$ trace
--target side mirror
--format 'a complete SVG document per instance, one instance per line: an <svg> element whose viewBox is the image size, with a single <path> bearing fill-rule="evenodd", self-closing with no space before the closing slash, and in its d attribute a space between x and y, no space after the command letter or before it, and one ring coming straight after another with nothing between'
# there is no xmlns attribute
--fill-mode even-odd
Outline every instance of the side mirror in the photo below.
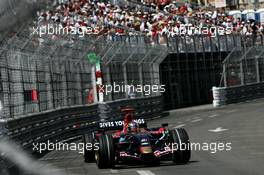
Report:
<svg viewBox="0 0 264 175"><path fill-rule="evenodd" d="M164 127L168 127L168 123L164 123L160 126Z"/></svg>

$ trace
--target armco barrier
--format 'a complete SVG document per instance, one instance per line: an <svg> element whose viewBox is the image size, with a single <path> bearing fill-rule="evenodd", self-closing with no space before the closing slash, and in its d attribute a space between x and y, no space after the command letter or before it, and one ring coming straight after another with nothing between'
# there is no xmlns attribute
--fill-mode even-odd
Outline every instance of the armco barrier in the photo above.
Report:
<svg viewBox="0 0 264 175"><path fill-rule="evenodd" d="M256 83L252 84L240 86L228 87L223 87L217 88L219 87L213 87L213 96L214 98L213 105L216 107L227 104L242 102L249 101L247 100L252 100L260 98L264 98L264 83Z"/></svg>
<svg viewBox="0 0 264 175"><path fill-rule="evenodd" d="M8 121L4 120L0 121L0 125L2 129L4 135L22 145L24 149L32 150L33 144L34 143L46 142L47 140L55 142L65 140L65 139L84 134L86 132L93 130L97 127L98 122L104 118L100 114L104 108L104 106L108 106L105 108L110 108L106 116L118 119L121 118L121 114L120 109L126 105L133 106L136 110L136 117L139 117L147 119L161 115L162 111L162 96L156 96L154 97L150 97L130 99L121 100L110 102L98 104L89 105L85 106L79 106L64 108L32 115L17 119Z"/></svg>

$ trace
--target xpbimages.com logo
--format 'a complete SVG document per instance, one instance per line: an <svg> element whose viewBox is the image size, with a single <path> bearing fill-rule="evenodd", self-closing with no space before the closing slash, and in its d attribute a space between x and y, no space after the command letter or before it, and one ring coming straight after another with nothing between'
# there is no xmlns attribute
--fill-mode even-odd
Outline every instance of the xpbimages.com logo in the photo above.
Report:
<svg viewBox="0 0 264 175"><path fill-rule="evenodd" d="M48 151L77 151L81 154L84 154L85 150L92 151L90 150L98 151L99 149L99 143L93 143L95 144L90 143L86 143L86 144L81 142L79 143L74 143L56 142L56 143L48 141L44 143L34 143L32 144L33 148L33 151L41 153Z"/></svg>
<svg viewBox="0 0 264 175"><path fill-rule="evenodd" d="M112 93L128 93L126 94L135 93L142 93L147 96L152 94L153 93L164 93L165 91L165 85L132 85L124 84L123 82L120 84L114 83L110 85L99 85L99 91L100 93L104 93L105 95L109 95Z"/></svg>
<svg viewBox="0 0 264 175"><path fill-rule="evenodd" d="M62 25L57 26L49 24L48 25L44 25L39 27L33 27L33 31L32 31L31 35L38 35L40 38L45 35L66 35L70 34L72 35L76 35L82 38L83 37L88 34L90 34L93 30L93 28L91 27L82 26L78 27L72 26L68 28L66 27L60 26Z"/></svg>
<svg viewBox="0 0 264 175"><path fill-rule="evenodd" d="M230 142L225 143L223 142L210 142L212 143L204 142L200 143L196 142L192 142L186 143L180 142L182 143L165 143L165 150L174 153L172 152L180 150L182 151L186 150L197 151L208 151L213 154L218 153L216 152L227 151L231 151L232 149L232 143Z"/></svg>

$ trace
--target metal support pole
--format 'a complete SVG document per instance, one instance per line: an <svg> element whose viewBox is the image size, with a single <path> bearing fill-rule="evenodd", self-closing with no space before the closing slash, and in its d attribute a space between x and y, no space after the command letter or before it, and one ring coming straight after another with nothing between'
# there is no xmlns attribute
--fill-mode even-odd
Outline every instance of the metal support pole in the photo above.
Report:
<svg viewBox="0 0 264 175"><path fill-rule="evenodd" d="M244 80L244 76L243 65L243 59L241 59L240 66L241 82L241 85L244 85L245 84Z"/></svg>
<svg viewBox="0 0 264 175"><path fill-rule="evenodd" d="M257 83L261 82L260 81L260 77L259 66L259 57L256 57L256 61L255 59L256 63L256 69Z"/></svg>
<svg viewBox="0 0 264 175"><path fill-rule="evenodd" d="M63 106L67 106L68 104L68 99L67 101L68 96L67 91L67 70L66 72L67 65L65 61L60 64L63 68L62 77L62 82L63 80L62 85L62 87L63 91L62 89L63 99ZM48 99L51 99L51 95L50 92L47 94L50 94ZM47 108L50 109L50 108L51 107ZM46 85L49 86L51 85ZM49 87L48 89L50 89Z"/></svg>
<svg viewBox="0 0 264 175"><path fill-rule="evenodd" d="M199 82L198 64L197 51L197 43L195 42L196 40L195 41L196 36L193 36L192 38L194 42L193 41L194 51L194 76L195 86L197 98L198 103L201 103L202 99L201 101L200 88L198 81Z"/></svg>
<svg viewBox="0 0 264 175"><path fill-rule="evenodd" d="M49 68L50 73L50 77L51 81L50 80L51 85L51 89L52 99L52 104L54 110L56 107L55 99L55 95L53 94L55 94L54 85L53 70L52 65L53 65L52 60L49 60L49 66L50 70ZM67 92L69 90L67 86ZM67 74L66 75L67 77Z"/></svg>
<svg viewBox="0 0 264 175"><path fill-rule="evenodd" d="M160 80L160 78L159 65L160 64L154 63L152 65L153 70L152 68L153 72L153 76L154 80L153 81L153 85L157 85L160 86L161 85ZM159 91L154 95L161 95L160 90L159 88Z"/></svg>
<svg viewBox="0 0 264 175"><path fill-rule="evenodd" d="M150 80L151 86L155 85L155 81L154 72L154 68L153 64L148 65L151 67L149 68L150 74ZM152 93L154 92L151 92L151 95L154 95Z"/></svg>
<svg viewBox="0 0 264 175"><path fill-rule="evenodd" d="M25 86L24 75L24 71L21 63L20 65L21 73L21 78L22 80L21 84L22 84L23 94L25 91ZM23 108L23 113L25 114L27 112L26 109L26 104L24 101ZM37 72L37 67L36 70ZM25 99L24 100L25 102Z"/></svg>
<svg viewBox="0 0 264 175"><path fill-rule="evenodd" d="M142 64L140 64L139 67L139 81L141 86L143 87L143 71ZM144 95L144 93L142 93L141 96L142 98Z"/></svg>
<svg viewBox="0 0 264 175"><path fill-rule="evenodd" d="M96 63L96 81L97 87L99 87L103 85L103 82L101 74L102 76L102 74L100 62L98 63ZM103 92L99 90L98 94L99 96L99 102L103 102L104 100L104 92ZM97 74L98 73L101 75L97 76Z"/></svg>
<svg viewBox="0 0 264 175"><path fill-rule="evenodd" d="M35 90L37 91L37 97L38 95L37 100L38 101L33 103L36 103L38 104L33 104L34 113L35 112L41 112L40 98L40 94L39 81L39 73L38 75L39 71L37 66L37 62L35 59L35 66L36 72L35 70L36 82L36 86ZM22 74L23 76L23 71ZM24 80L23 81L24 83ZM47 104L46 105L47 107Z"/></svg>
<svg viewBox="0 0 264 175"><path fill-rule="evenodd" d="M110 68L108 64L105 68L106 70L105 69L106 73L106 81L108 85L109 85L113 84L111 83L111 79ZM112 96L113 96L112 92L113 93L111 90L111 94L107 97L109 101L112 101L113 100Z"/></svg>
<svg viewBox="0 0 264 175"><path fill-rule="evenodd" d="M98 101L97 89L96 80L95 69L95 65L92 65L91 70L91 78L93 90L93 95L94 99L93 99L96 104Z"/></svg>
<svg viewBox="0 0 264 175"><path fill-rule="evenodd" d="M76 71L76 84L75 84L77 91L77 101L78 105L84 104L82 102L83 99L82 98L82 90L81 75L81 70L82 72L81 64L79 64L79 66Z"/></svg>
<svg viewBox="0 0 264 175"><path fill-rule="evenodd" d="M69 91L68 78L69 80L68 75L68 70L67 72L69 65L69 61L66 62L65 60L64 64L65 70L64 72L65 76L65 80L66 90L65 94L66 92L65 96L66 102L65 106L70 106L69 99ZM51 73L50 71L50 75L52 79ZM53 104L53 100L52 103L53 107L54 105Z"/></svg>
<svg viewBox="0 0 264 175"><path fill-rule="evenodd" d="M122 66L123 70L124 84L125 88L127 84L128 84L127 77L127 69L126 64ZM128 98L128 93L125 93L125 97ZM126 90L127 90L127 89L126 88ZM125 90L125 92L126 92L126 91Z"/></svg>
<svg viewBox="0 0 264 175"><path fill-rule="evenodd" d="M226 63L224 63L223 66L223 75L224 83L224 87L225 87L229 86L227 84L227 77L226 72L227 74L226 69Z"/></svg>

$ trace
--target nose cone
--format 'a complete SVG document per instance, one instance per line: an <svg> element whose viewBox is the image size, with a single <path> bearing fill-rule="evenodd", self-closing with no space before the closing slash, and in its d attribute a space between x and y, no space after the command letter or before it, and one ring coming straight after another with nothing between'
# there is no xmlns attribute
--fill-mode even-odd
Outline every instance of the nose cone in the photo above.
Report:
<svg viewBox="0 0 264 175"><path fill-rule="evenodd" d="M151 147L149 146L142 146L144 147L140 147L140 150L141 154L146 154L153 153L153 151Z"/></svg>

